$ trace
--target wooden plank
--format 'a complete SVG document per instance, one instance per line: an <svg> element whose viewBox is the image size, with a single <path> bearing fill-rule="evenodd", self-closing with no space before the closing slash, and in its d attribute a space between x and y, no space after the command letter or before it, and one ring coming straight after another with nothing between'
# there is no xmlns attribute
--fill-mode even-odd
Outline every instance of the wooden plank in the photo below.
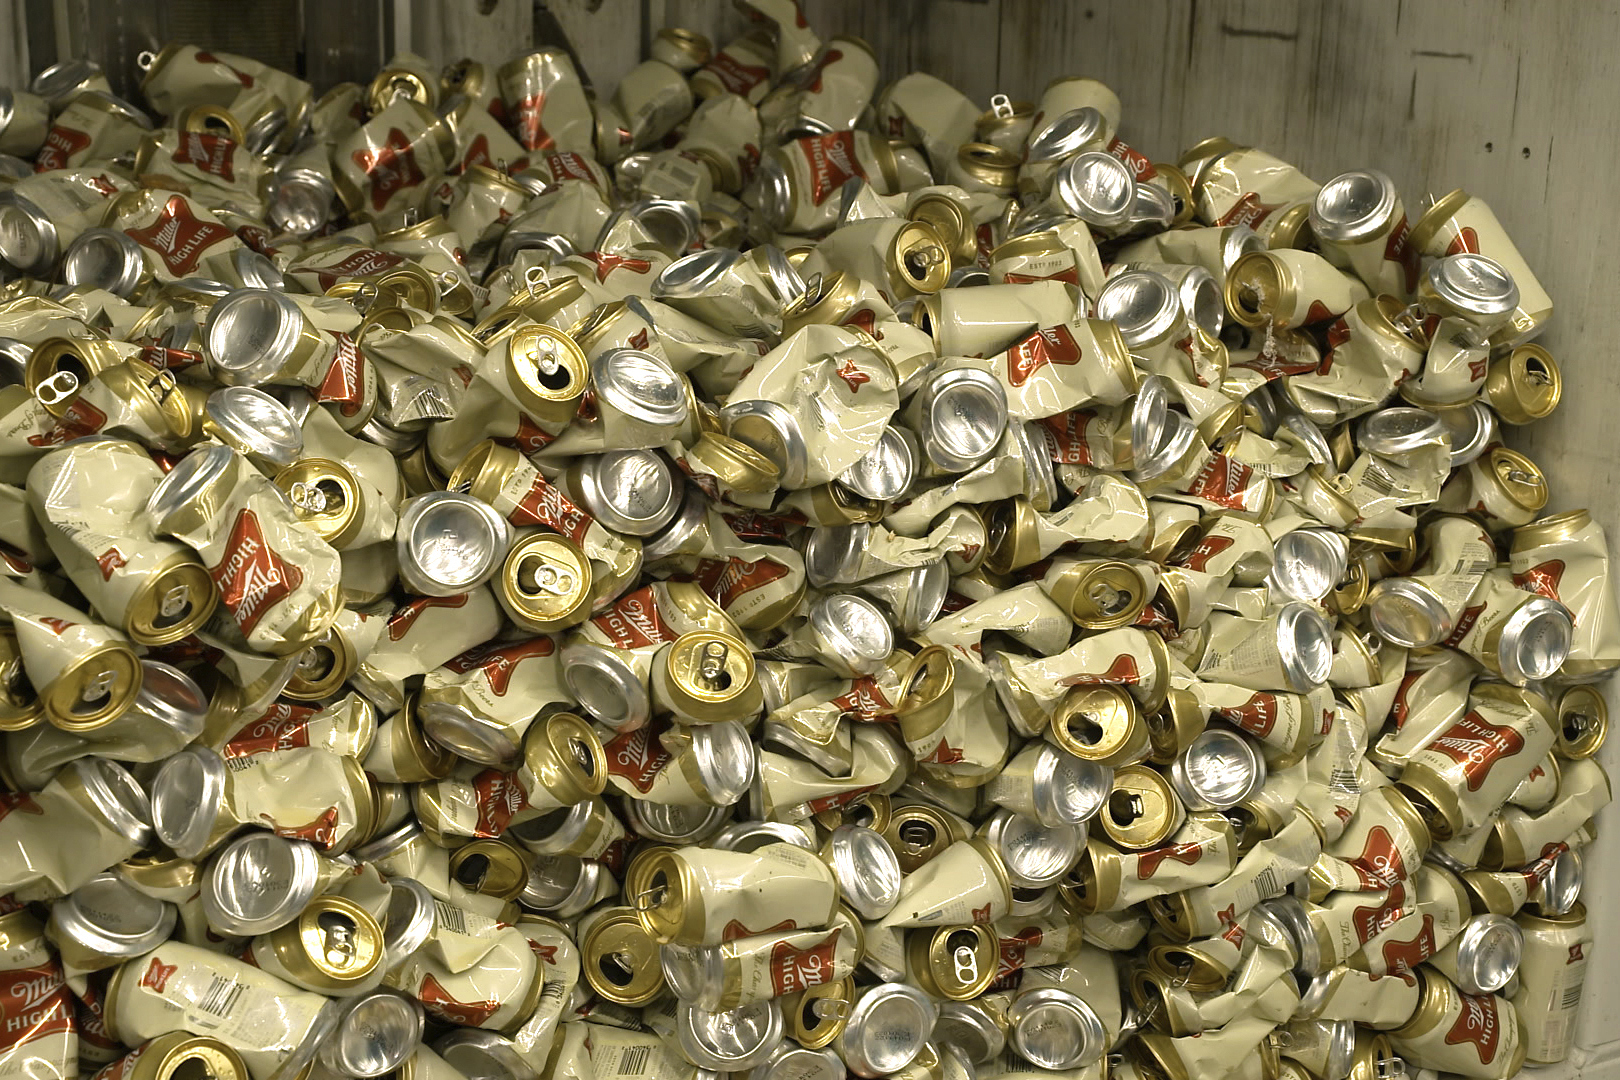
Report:
<svg viewBox="0 0 1620 1080"><path fill-rule="evenodd" d="M533 8L528 0L421 0L402 0L397 23L399 44L427 58L438 66L466 57L488 65L497 66L526 48L533 35Z"/></svg>
<svg viewBox="0 0 1620 1080"><path fill-rule="evenodd" d="M574 49L583 69L582 73L604 98L609 96L621 77L644 58L642 27L642 0L547 0L545 7L555 19ZM526 4L529 0L515 0Z"/></svg>
<svg viewBox="0 0 1620 1080"><path fill-rule="evenodd" d="M13 87L26 87L32 75L28 53L28 42L23 0L0 0L0 86Z"/></svg>

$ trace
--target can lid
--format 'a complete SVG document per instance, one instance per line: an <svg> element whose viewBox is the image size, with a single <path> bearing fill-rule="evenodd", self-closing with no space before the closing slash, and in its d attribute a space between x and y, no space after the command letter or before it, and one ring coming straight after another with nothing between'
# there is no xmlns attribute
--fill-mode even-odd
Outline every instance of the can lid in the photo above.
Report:
<svg viewBox="0 0 1620 1080"><path fill-rule="evenodd" d="M658 945L630 907L607 907L579 939L583 972L590 987L607 1000L624 1005L644 1005L664 990L665 984Z"/></svg>
<svg viewBox="0 0 1620 1080"><path fill-rule="evenodd" d="M449 879L473 892L505 901L516 900L527 889L532 856L526 848L496 838L480 837L450 851L448 862Z"/></svg>
<svg viewBox="0 0 1620 1080"><path fill-rule="evenodd" d="M509 386L520 407L540 421L561 424L568 422L577 412L587 384L588 366L584 353L574 339L562 331L548 325L530 324L518 328L511 336L507 347L508 366L507 377Z"/></svg>
<svg viewBox="0 0 1620 1080"><path fill-rule="evenodd" d="M1498 262L1485 256L1469 252L1462 252L1441 258L1431 264L1425 274L1424 285L1449 308L1467 314L1481 316L1497 316L1512 312L1519 304L1520 290L1508 270Z"/></svg>
<svg viewBox="0 0 1620 1080"><path fill-rule="evenodd" d="M997 378L987 371L975 368L954 368L933 375L918 393L924 430L920 432L923 449L930 462L943 471L957 473L969 470L989 456L999 443L1008 422L1008 409L1005 389Z"/></svg>
<svg viewBox="0 0 1620 1080"><path fill-rule="evenodd" d="M1437 442L1445 435L1445 427L1433 412L1413 407L1396 406L1380 410L1362 419L1357 432L1357 443L1363 451L1390 456L1405 454Z"/></svg>
<svg viewBox="0 0 1620 1080"><path fill-rule="evenodd" d="M676 513L662 529L642 541L642 564L653 563L676 554L691 541L706 524L709 505L709 499L696 484L684 484L680 505Z"/></svg>
<svg viewBox="0 0 1620 1080"><path fill-rule="evenodd" d="M390 894L383 922L383 970L391 970L415 953L427 940L434 928L436 917L434 897L421 882L409 877L393 876L388 879Z"/></svg>
<svg viewBox="0 0 1620 1080"><path fill-rule="evenodd" d="M1040 1067L1053 1070L1079 1068L1097 1062L1106 1048L1107 1035L1101 1021L1089 1005L1075 994L1057 987L1046 987L1022 993L1008 1008L1007 1017L1012 1027L1012 1042L1022 1056Z"/></svg>
<svg viewBox="0 0 1620 1080"><path fill-rule="evenodd" d="M306 320L299 306L284 293L273 289L243 288L229 293L210 307L203 329L203 343L211 371L220 382L233 385L252 385L267 382L279 374L297 346Z"/></svg>
<svg viewBox="0 0 1620 1080"><path fill-rule="evenodd" d="M101 65L86 57L72 57L48 66L35 75L29 86L31 92L53 102L88 82L102 71Z"/></svg>
<svg viewBox="0 0 1620 1080"><path fill-rule="evenodd" d="M785 1040L776 1046L767 1059L759 1064L749 1074L746 1080L843 1080L846 1074L843 1062L832 1049L810 1049Z"/></svg>
<svg viewBox="0 0 1620 1080"><path fill-rule="evenodd" d="M420 1003L393 990L379 989L348 1000L335 1028L321 1046L321 1062L341 1075L364 1078L377 1077L397 1069L415 1052L421 1041L424 1023L424 1011Z"/></svg>
<svg viewBox="0 0 1620 1080"><path fill-rule="evenodd" d="M698 1001L705 997L705 988L721 984L724 976L721 946L685 945L671 942L658 946L659 963L664 979L677 998L688 1001Z"/></svg>
<svg viewBox="0 0 1620 1080"><path fill-rule="evenodd" d="M273 481L285 496L299 522L329 544L338 548L347 547L360 530L366 515L366 493L354 472L345 464L325 458L305 457L278 471Z"/></svg>
<svg viewBox="0 0 1620 1080"><path fill-rule="evenodd" d="M720 806L729 806L739 801L746 792L757 770L757 751L744 724L736 721L692 725L689 729L691 740L690 752L697 776L708 798Z"/></svg>
<svg viewBox="0 0 1620 1080"><path fill-rule="evenodd" d="M1078 824L1095 817L1112 786L1113 769L1070 754L1049 743L1037 743L1037 760L1034 766L1034 797L1038 820L1046 824Z"/></svg>
<svg viewBox="0 0 1620 1080"><path fill-rule="evenodd" d="M1397 645L1409 648L1422 648L1437 643L1449 634L1452 627L1452 618L1439 596L1423 582L1412 578L1384 578L1373 585L1367 594L1365 605L1373 629L1383 638Z"/></svg>
<svg viewBox="0 0 1620 1080"><path fill-rule="evenodd" d="M1140 183L1135 185L1128 219L1133 231L1144 226L1153 226L1160 230L1168 229L1178 216L1178 206L1176 198L1168 188L1153 184Z"/></svg>
<svg viewBox="0 0 1620 1080"><path fill-rule="evenodd" d="M1111 685L1079 686L1071 688L1060 701L1047 730L1048 738L1069 754L1091 761L1108 761L1125 752L1139 741L1142 723L1139 709L1133 696L1122 687Z"/></svg>
<svg viewBox="0 0 1620 1080"><path fill-rule="evenodd" d="M831 866L845 901L865 920L874 921L885 917L899 900L902 876L895 851L881 834L864 826L846 824L835 829L825 845L823 857Z"/></svg>
<svg viewBox="0 0 1620 1080"><path fill-rule="evenodd" d="M744 256L733 248L715 247L685 255L668 264L653 281L650 287L651 296L660 299L692 299L701 297L718 283Z"/></svg>
<svg viewBox="0 0 1620 1080"><path fill-rule="evenodd" d="M511 526L487 503L466 494L436 490L407 500L399 509L396 546L401 576L408 587L420 594L434 596L462 595L491 578L501 566L510 544Z"/></svg>
<svg viewBox="0 0 1620 1080"><path fill-rule="evenodd" d="M933 1029L932 1040L944 1051L955 1050L967 1062L978 1065L987 1064L1001 1055L1005 1048L1006 1034L985 1006L975 1001L945 1001L938 1004L938 1018Z"/></svg>
<svg viewBox="0 0 1620 1080"><path fill-rule="evenodd" d="M709 1012L683 1002L675 1019L681 1051L697 1067L729 1072L738 1072L752 1069L766 1059L783 1037L784 1023L780 1007L774 998L722 1012Z"/></svg>
<svg viewBox="0 0 1620 1080"><path fill-rule="evenodd" d="M1273 566L1270 576L1272 585L1287 598L1304 602L1315 602L1325 597L1344 576L1348 563L1349 541L1341 534L1327 529L1303 528L1286 533L1274 543Z"/></svg>
<svg viewBox="0 0 1620 1080"><path fill-rule="evenodd" d="M1436 414L1446 429L1451 443L1450 469L1457 469L1479 458L1490 444L1498 440L1497 413L1483 400L1475 399L1463 407L1439 410Z"/></svg>
<svg viewBox="0 0 1620 1080"><path fill-rule="evenodd" d="M921 1050L931 1033L937 1014L935 1006L921 990L905 983L885 982L865 989L852 1005L838 1041L846 1066L858 1076L869 1078L887 1076L907 1066Z"/></svg>
<svg viewBox="0 0 1620 1080"><path fill-rule="evenodd" d="M674 844L688 844L697 843L715 830L728 814L727 806L692 806L656 803L637 798L624 800L623 805L628 825L636 835L661 843ZM792 830L802 837L802 831Z"/></svg>
<svg viewBox="0 0 1620 1080"><path fill-rule="evenodd" d="M1333 243L1350 245L1364 242L1377 235L1394 215L1398 196L1395 184L1386 174L1376 170L1366 169L1345 172L1328 181L1317 192L1310 209L1309 222L1318 239Z"/></svg>
<svg viewBox="0 0 1620 1080"><path fill-rule="evenodd" d="M152 781L150 804L153 825L158 839L184 858L194 858L204 853L212 836L227 789L227 769L224 759L209 748L193 745L169 758Z"/></svg>
<svg viewBox="0 0 1620 1080"><path fill-rule="evenodd" d="M179 914L173 904L151 897L132 886L117 871L107 871L97 875L52 905L49 926L54 934L64 935L80 946L106 958L128 959L143 954L169 937Z"/></svg>
<svg viewBox="0 0 1620 1080"><path fill-rule="evenodd" d="M1184 814L1171 784L1157 771L1141 765L1131 765L1115 770L1113 786L1098 819L1109 838L1115 843L1134 850L1152 847L1160 843L1174 831Z"/></svg>
<svg viewBox="0 0 1620 1080"><path fill-rule="evenodd" d="M320 859L314 847L306 842L284 838L265 831L254 831L237 838L219 851L209 868L202 889L202 906L210 926L221 933L246 937L271 931L296 919L314 895L319 883Z"/></svg>
<svg viewBox="0 0 1620 1080"><path fill-rule="evenodd" d="M823 597L813 604L808 614L808 624L834 652L838 660L858 676L877 673L894 648L893 628L880 610L870 600L851 594L834 594Z"/></svg>
<svg viewBox="0 0 1620 1080"><path fill-rule="evenodd" d="M1032 163L1062 160L1103 139L1106 131L1106 120L1098 110L1088 105L1060 114L1045 128L1028 142L1026 160Z"/></svg>
<svg viewBox="0 0 1620 1080"><path fill-rule="evenodd" d="M906 633L917 633L938 617L949 591L950 569L946 561L940 560L873 578L856 586L862 593L884 602L894 617L897 628Z"/></svg>
<svg viewBox="0 0 1620 1080"><path fill-rule="evenodd" d="M814 526L809 532L804 543L803 554L806 576L812 588L824 588L849 581L870 541L872 527L869 523L858 522L854 523Z"/></svg>
<svg viewBox="0 0 1620 1080"><path fill-rule="evenodd" d="M1554 859L1548 868L1534 902L1543 916L1556 916L1568 914L1580 903L1579 899L1584 881L1584 863L1578 848L1568 848Z"/></svg>
<svg viewBox="0 0 1620 1080"><path fill-rule="evenodd" d="M302 454L303 433L291 411L277 399L256 388L244 386L219 388L208 396L204 408L217 436L229 446L246 455L259 458L278 466L289 466Z"/></svg>
<svg viewBox="0 0 1620 1080"><path fill-rule="evenodd" d="M1090 225L1102 228L1114 228L1129 222L1134 200L1135 181L1129 167L1108 153L1088 151L1077 154L1060 167L1053 184L1053 194L1069 213Z"/></svg>
<svg viewBox="0 0 1620 1080"><path fill-rule="evenodd" d="M590 362L591 379L600 402L644 423L667 427L677 427L688 419L688 397L682 380L664 359L637 349L620 348L604 351Z"/></svg>
<svg viewBox="0 0 1620 1080"><path fill-rule="evenodd" d="M916 447L906 431L900 427L891 424L884 430L877 443L837 477L838 481L863 497L881 501L898 500L909 490L916 470Z"/></svg>
<svg viewBox="0 0 1620 1080"><path fill-rule="evenodd" d="M1229 270L1244 255L1269 249L1265 241L1248 225L1234 225L1227 227L1221 239L1221 256L1223 272Z"/></svg>
<svg viewBox="0 0 1620 1080"><path fill-rule="evenodd" d="M1140 483L1153 480L1163 475L1201 444L1198 428L1185 414L1166 409L1157 446L1147 450L1147 443L1138 444L1139 431L1145 437L1151 434L1153 426L1150 412L1151 402L1144 403L1139 395L1132 411L1131 433L1133 465L1130 477ZM1138 416L1145 417L1139 426Z"/></svg>
<svg viewBox="0 0 1620 1080"><path fill-rule="evenodd" d="M843 1033L846 1020L850 1011L848 1002L856 995L852 978L844 978L839 980L810 987L797 996L796 1002L785 1022L791 1037L801 1045L810 1048L825 1047Z"/></svg>
<svg viewBox="0 0 1620 1080"><path fill-rule="evenodd" d="M1294 691L1304 693L1327 682L1333 659L1333 641L1332 626L1320 612L1305 603L1292 602L1283 606L1277 615L1276 640L1285 675Z"/></svg>
<svg viewBox="0 0 1620 1080"><path fill-rule="evenodd" d="M1518 971L1523 947L1523 931L1512 919L1502 915L1488 913L1473 916L1463 927L1456 939L1457 986L1466 994L1479 995L1495 993L1504 987Z"/></svg>
<svg viewBox="0 0 1620 1080"><path fill-rule="evenodd" d="M565 683L582 706L596 718L616 730L632 730L644 724L650 715L650 700L647 688L635 671L614 649L583 641L566 644L558 653Z"/></svg>
<svg viewBox="0 0 1620 1080"><path fill-rule="evenodd" d="M1208 728L1193 740L1172 765L1170 771L1172 785L1190 811L1226 810L1254 796L1264 784L1266 770L1264 761L1253 743L1238 733L1222 728Z"/></svg>
<svg viewBox="0 0 1620 1080"><path fill-rule="evenodd" d="M491 1030L469 1027L456 1027L433 1043L433 1048L448 1066L466 1077L477 1077L481 1080L540 1080L540 1073L531 1066L511 1038Z"/></svg>
<svg viewBox="0 0 1620 1080"><path fill-rule="evenodd" d="M1175 286L1162 275L1149 270L1130 270L1110 278L1097 294L1095 305L1097 318L1116 322L1128 347L1132 348L1157 341L1174 327L1183 311Z"/></svg>
<svg viewBox="0 0 1620 1080"><path fill-rule="evenodd" d="M654 534L672 519L681 506L684 486L662 456L648 449L614 450L580 459L569 471L568 475L577 495L588 511L611 530L636 536L648 536Z"/></svg>
<svg viewBox="0 0 1620 1080"><path fill-rule="evenodd" d="M589 560L574 542L554 533L535 532L519 540L506 555L502 565L500 584L503 598L522 615L522 621L536 629L549 631L562 628L583 619L592 593L593 571Z"/></svg>
<svg viewBox="0 0 1620 1080"><path fill-rule="evenodd" d="M1573 632L1573 617L1565 605L1546 597L1534 596L1515 610L1502 625L1498 642L1497 659L1503 677L1516 686L1553 677L1569 654Z"/></svg>
<svg viewBox="0 0 1620 1080"><path fill-rule="evenodd" d="M193 451L180 460L154 489L148 499L145 510L152 517L159 532L163 532L163 522L172 514L196 500L230 468L237 455L230 447L222 445L207 445Z"/></svg>
<svg viewBox="0 0 1620 1080"><path fill-rule="evenodd" d="M59 250L59 240L56 227L48 215L30 200L15 191L0 191L0 258L22 273L44 274L56 260Z"/></svg>
<svg viewBox="0 0 1620 1080"><path fill-rule="evenodd" d="M804 486L808 465L808 448L795 416L781 405L770 400L757 399L729 402L720 412L720 418L725 434L757 451L777 466L780 472L779 483L782 488L792 490Z"/></svg>
<svg viewBox="0 0 1620 1080"><path fill-rule="evenodd" d="M1193 325L1205 331L1212 337L1219 337L1225 325L1226 312L1221 285L1210 271L1201 266L1191 266L1182 275L1177 290L1181 308ZM1149 185L1142 185L1151 190L1159 190Z"/></svg>
<svg viewBox="0 0 1620 1080"><path fill-rule="evenodd" d="M99 227L86 230L74 239L62 256L61 275L67 285L84 288L102 288L127 300L139 285L145 269L142 251L138 243L123 231Z"/></svg>
<svg viewBox="0 0 1620 1080"><path fill-rule="evenodd" d="M1066 875L1077 859L1086 841L1085 824L1063 824L1048 827L1033 819L1003 808L996 811L981 829L982 834L994 845L1005 867L1010 881L1027 887L1038 888L1053 884Z"/></svg>
<svg viewBox="0 0 1620 1080"><path fill-rule="evenodd" d="M1262 901L1257 907L1263 910L1281 927L1293 946L1298 960L1294 968L1296 974L1308 978L1320 969L1322 959L1320 945L1302 900L1290 894Z"/></svg>
<svg viewBox="0 0 1620 1080"><path fill-rule="evenodd" d="M247 287L278 290L286 289L286 279L272 261L263 254L244 245L232 252L231 259L232 269L237 278Z"/></svg>
<svg viewBox="0 0 1620 1080"><path fill-rule="evenodd" d="M1555 749L1560 756L1569 759L1590 758L1603 744L1606 738L1608 723L1608 710L1606 700L1597 689L1589 685L1578 685L1569 688L1561 695L1557 703L1558 722L1555 732L1557 738Z"/></svg>

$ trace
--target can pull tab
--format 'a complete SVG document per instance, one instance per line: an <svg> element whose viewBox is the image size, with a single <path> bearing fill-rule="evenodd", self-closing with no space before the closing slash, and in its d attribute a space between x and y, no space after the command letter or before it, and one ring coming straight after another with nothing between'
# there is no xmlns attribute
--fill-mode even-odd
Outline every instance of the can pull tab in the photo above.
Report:
<svg viewBox="0 0 1620 1080"><path fill-rule="evenodd" d="M1375 1060L1374 1065L1374 1075L1381 1080L1395 1080L1406 1075L1406 1064L1402 1058L1392 1056Z"/></svg>
<svg viewBox="0 0 1620 1080"><path fill-rule="evenodd" d="M661 886L654 886L641 891L632 898L632 908L638 912L651 911L655 909L664 901L667 891L667 887Z"/></svg>
<svg viewBox="0 0 1620 1080"><path fill-rule="evenodd" d="M170 396L178 390L178 384L172 370L165 368L155 372L152 378L147 381L147 388L153 392L160 403L166 402Z"/></svg>
<svg viewBox="0 0 1620 1080"><path fill-rule="evenodd" d="M136 66L141 72L145 73L150 71L157 57L153 51L149 50L144 50L139 53L135 59Z"/></svg>
<svg viewBox="0 0 1620 1080"><path fill-rule="evenodd" d="M34 396L40 403L48 407L59 404L77 394L81 388L80 381L74 373L65 369L57 371L37 384L34 389Z"/></svg>
<svg viewBox="0 0 1620 1080"><path fill-rule="evenodd" d="M302 481L297 481L290 485L288 496L296 508L314 514L325 512L328 508L328 496L318 485Z"/></svg>
<svg viewBox="0 0 1620 1080"><path fill-rule="evenodd" d="M1127 591L1115 588L1105 581L1098 580L1091 583L1087 590L1087 598L1098 612L1105 616L1113 616L1127 609L1132 604L1132 597Z"/></svg>
<svg viewBox="0 0 1620 1080"><path fill-rule="evenodd" d="M547 269L544 265L534 265L527 268L523 274L523 280L530 297L537 297L544 290L550 287Z"/></svg>
<svg viewBox="0 0 1620 1080"><path fill-rule="evenodd" d="M995 116L1003 119L1010 118L1015 115L1015 109L1009 96L1004 93L997 93L990 98L990 109Z"/></svg>
<svg viewBox="0 0 1620 1080"><path fill-rule="evenodd" d="M81 702L92 703L105 699L110 695L117 677L116 671L107 668L86 680L81 691Z"/></svg>
<svg viewBox="0 0 1620 1080"><path fill-rule="evenodd" d="M160 617L167 619L175 619L184 614L190 608L190 590L188 585L178 584L165 591L159 600L158 607Z"/></svg>
<svg viewBox="0 0 1620 1080"><path fill-rule="evenodd" d="M819 1020L839 1020L847 1016L850 1011L849 1003L841 999L823 997L815 999L810 1006L810 1010Z"/></svg>
<svg viewBox="0 0 1620 1080"><path fill-rule="evenodd" d="M726 662L729 656L729 649L723 642L711 641L704 644L700 652L697 667L697 681L708 690L719 691L726 689L731 681L726 670Z"/></svg>
<svg viewBox="0 0 1620 1080"><path fill-rule="evenodd" d="M528 570L526 584L530 595L569 596L575 591L576 586L575 575L553 564L542 562Z"/></svg>

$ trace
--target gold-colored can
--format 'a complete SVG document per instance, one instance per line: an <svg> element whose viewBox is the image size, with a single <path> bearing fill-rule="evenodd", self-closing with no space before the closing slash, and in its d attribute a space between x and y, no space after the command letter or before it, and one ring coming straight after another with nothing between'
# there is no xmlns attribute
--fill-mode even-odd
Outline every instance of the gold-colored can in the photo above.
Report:
<svg viewBox="0 0 1620 1080"><path fill-rule="evenodd" d="M888 820L880 831L897 855L903 873L910 874L956 842L967 839L971 834L971 828L965 821L948 811L922 802L891 807Z"/></svg>
<svg viewBox="0 0 1620 1080"><path fill-rule="evenodd" d="M25 730L45 720L43 704L37 691L28 679L15 633L9 628L0 628L0 731L8 732Z"/></svg>
<svg viewBox="0 0 1620 1080"><path fill-rule="evenodd" d="M590 561L576 544L566 538L551 532L535 531L519 540L507 553L500 572L498 597L511 618L528 629L544 633L556 632L584 621L590 615L589 602L592 595L593 573Z"/></svg>
<svg viewBox="0 0 1620 1080"><path fill-rule="evenodd" d="M1047 739L1070 754L1105 765L1121 766L1142 760L1151 748L1150 736L1134 697L1120 686L1075 686L1060 702L1046 733Z"/></svg>
<svg viewBox="0 0 1620 1080"><path fill-rule="evenodd" d="M1560 697L1557 704L1557 723L1555 727L1555 753L1566 759L1577 760L1591 757L1601 748L1606 738L1609 719L1606 700L1598 690L1588 684L1568 688Z"/></svg>
<svg viewBox="0 0 1620 1080"><path fill-rule="evenodd" d="M534 857L525 849L496 838L477 838L459 847L450 853L448 864L450 878L471 891L509 901L516 900L526 889Z"/></svg>
<svg viewBox="0 0 1620 1080"><path fill-rule="evenodd" d="M1526 1027L1512 1003L1496 995L1466 995L1438 971L1421 969L1414 974L1421 984L1421 1002L1410 1022L1389 1032L1392 1046L1410 1064L1482 1080L1504 1080L1519 1071L1526 1057Z"/></svg>
<svg viewBox="0 0 1620 1080"><path fill-rule="evenodd" d="M849 1004L856 992L853 979L845 978L834 982L811 987L801 992L785 995L781 1000L788 1035L806 1049L819 1049L833 1042L843 1031L849 1015Z"/></svg>
<svg viewBox="0 0 1620 1080"><path fill-rule="evenodd" d="M249 1080L247 1068L240 1055L227 1044L213 1037L178 1030L149 1039L134 1050L95 1073L92 1080L179 1080L191 1076L205 1076L215 1080Z"/></svg>
<svg viewBox="0 0 1620 1080"><path fill-rule="evenodd" d="M981 924L914 930L908 935L906 953L910 976L928 993L954 1001L963 1001L977 997L985 991L996 976L999 953L999 940L993 927Z"/></svg>
<svg viewBox="0 0 1620 1080"><path fill-rule="evenodd" d="M599 909L581 920L580 943L583 973L591 988L608 1001L629 1006L645 1005L662 993L666 985L660 964L658 943L643 925L634 909L622 906Z"/></svg>
<svg viewBox="0 0 1620 1080"><path fill-rule="evenodd" d="M1561 400L1562 383L1560 367L1549 351L1534 343L1518 346L1507 355L1492 362L1486 372L1484 395L1503 422L1517 426L1550 416Z"/></svg>
<svg viewBox="0 0 1620 1080"><path fill-rule="evenodd" d="M1082 628L1094 630L1108 629L1134 624L1150 598L1151 586L1131 564L1119 560L1094 558L1057 558L1042 579L1042 586L1052 598Z"/></svg>
<svg viewBox="0 0 1620 1080"><path fill-rule="evenodd" d="M330 995L348 996L370 988L380 979L384 951L382 927L366 909L347 897L329 894L315 898L295 920L254 939L251 947L253 962L262 969L276 975L301 988Z"/></svg>
<svg viewBox="0 0 1620 1080"><path fill-rule="evenodd" d="M1130 765L1116 770L1113 787L1099 815L1100 824L1111 840L1125 848L1138 849L1154 847L1169 837L1185 820L1186 810L1166 778L1152 768L1141 765Z"/></svg>
<svg viewBox="0 0 1620 1080"><path fill-rule="evenodd" d="M664 705L685 723L710 723L745 719L758 714L763 706L763 695L756 674L752 653L746 643L726 633L698 629L682 635L654 657L651 678L655 704Z"/></svg>

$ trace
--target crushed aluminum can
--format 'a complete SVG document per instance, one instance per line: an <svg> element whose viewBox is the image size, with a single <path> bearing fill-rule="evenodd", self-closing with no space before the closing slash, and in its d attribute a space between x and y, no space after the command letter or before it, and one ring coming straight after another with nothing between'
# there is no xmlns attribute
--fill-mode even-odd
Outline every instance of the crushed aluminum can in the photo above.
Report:
<svg viewBox="0 0 1620 1080"><path fill-rule="evenodd" d="M938 1014L935 1006L920 990L904 984L884 983L863 989L850 1001L842 1029L831 1044L853 1074L865 1078L888 1076L909 1065L923 1049Z"/></svg>

